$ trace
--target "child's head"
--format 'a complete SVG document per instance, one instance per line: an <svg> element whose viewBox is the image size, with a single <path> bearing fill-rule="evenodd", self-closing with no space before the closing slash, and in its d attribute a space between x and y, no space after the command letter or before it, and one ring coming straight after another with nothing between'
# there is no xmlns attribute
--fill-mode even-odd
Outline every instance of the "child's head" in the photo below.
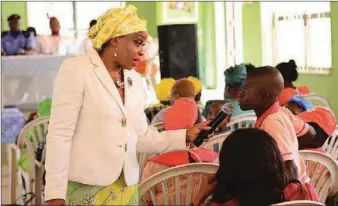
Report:
<svg viewBox="0 0 338 206"><path fill-rule="evenodd" d="M156 95L158 99L161 103L165 105L169 105L170 103L170 99L171 91L176 81L172 78L163 78L160 83L156 85L155 89L156 93Z"/></svg>
<svg viewBox="0 0 338 206"><path fill-rule="evenodd" d="M224 101L216 101L212 103L211 104L209 107L208 115L207 116L207 120L211 120L215 118L218 112L220 111L222 107L226 102Z"/></svg>
<svg viewBox="0 0 338 206"><path fill-rule="evenodd" d="M198 104L200 102L202 91L202 84L200 80L198 78L190 76L191 77L186 78L193 83L195 90L195 100Z"/></svg>
<svg viewBox="0 0 338 206"><path fill-rule="evenodd" d="M176 100L183 97L195 99L195 89L193 84L190 80L186 79L180 79L176 81L172 88L170 98L170 102L172 106Z"/></svg>
<svg viewBox="0 0 338 206"><path fill-rule="evenodd" d="M225 98L229 98L238 99L244 87L244 83L247 73L247 69L250 69L255 66L248 64L250 65L240 64L231 67L224 71L225 80L226 84L225 85L224 96Z"/></svg>
<svg viewBox="0 0 338 206"><path fill-rule="evenodd" d="M311 125L316 131L317 136L319 141L321 141L317 144L322 145L328 137L332 135L336 128L336 119L334 114L329 108L325 107L318 106L308 111L305 111L296 116L300 117L300 118L304 121Z"/></svg>
<svg viewBox="0 0 338 206"><path fill-rule="evenodd" d="M242 129L232 132L225 140L222 147L219 158L219 168L216 175L217 179L217 185L213 197L215 202L224 202L230 199L236 198L239 201L240 205L268 205L279 202L284 201L283 190L287 184L282 156L275 140L266 132L262 130L254 128Z"/></svg>
<svg viewBox="0 0 338 206"><path fill-rule="evenodd" d="M292 82L296 81L298 78L297 66L294 60L290 60L289 62L284 62L280 63L275 67L279 70L283 77L284 81L284 86L285 88L292 87L294 87L293 86Z"/></svg>
<svg viewBox="0 0 338 206"><path fill-rule="evenodd" d="M298 95L296 95L292 97L291 98L285 105L285 107L289 109L294 115L297 115L305 111L311 110L313 106L312 105L305 97Z"/></svg>
<svg viewBox="0 0 338 206"><path fill-rule="evenodd" d="M177 100L176 100L172 107L167 110L164 115L164 119L163 121L165 130L170 130L187 129L193 126L197 119L198 114L197 109L197 105L194 99L190 98L186 98L184 97Z"/></svg>
<svg viewBox="0 0 338 206"><path fill-rule="evenodd" d="M277 101L279 96L283 89L283 79L280 73L277 69L267 66L259 67L255 69L249 70L248 71L243 92L241 94L240 102L240 106L242 110L260 109L265 109L272 104Z"/></svg>

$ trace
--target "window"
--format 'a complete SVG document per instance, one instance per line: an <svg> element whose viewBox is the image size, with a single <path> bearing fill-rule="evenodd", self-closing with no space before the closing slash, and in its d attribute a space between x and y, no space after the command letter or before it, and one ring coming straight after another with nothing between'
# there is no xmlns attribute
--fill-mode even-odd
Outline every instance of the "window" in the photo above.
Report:
<svg viewBox="0 0 338 206"><path fill-rule="evenodd" d="M124 6L124 3L120 2L75 2L76 14L76 34L77 36L80 40L86 37L87 32L89 28L89 24L91 20L96 19L105 12L109 9Z"/></svg>
<svg viewBox="0 0 338 206"><path fill-rule="evenodd" d="M49 23L49 17L55 16L59 20L61 28L60 34L68 36L74 36L73 6L72 2L27 2L27 8L28 26L34 27L39 35L47 35L51 34Z"/></svg>
<svg viewBox="0 0 338 206"><path fill-rule="evenodd" d="M296 61L299 71L303 73L317 73L328 74L331 67L331 58L332 53L331 48L331 32L330 9L330 2L283 2L275 3L276 9L273 16L273 31L274 35L273 46L274 50L273 55L274 65L293 59Z"/></svg>
<svg viewBox="0 0 338 206"><path fill-rule="evenodd" d="M110 8L121 7L126 4L123 2L27 2L28 26L32 26L36 28L38 34L43 35L48 35L51 33L49 25L49 21L48 17L54 16L58 18L60 22L61 28L61 34L68 36L77 37L81 40L85 37L89 27L89 24L92 19L96 19L107 10Z"/></svg>

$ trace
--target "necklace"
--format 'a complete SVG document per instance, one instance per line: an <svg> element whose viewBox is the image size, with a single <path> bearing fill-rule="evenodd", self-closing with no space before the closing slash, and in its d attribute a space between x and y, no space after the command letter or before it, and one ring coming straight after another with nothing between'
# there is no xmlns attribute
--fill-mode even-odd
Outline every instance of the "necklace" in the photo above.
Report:
<svg viewBox="0 0 338 206"><path fill-rule="evenodd" d="M117 88L124 88L124 82L119 79L117 79L116 82L114 82Z"/></svg>

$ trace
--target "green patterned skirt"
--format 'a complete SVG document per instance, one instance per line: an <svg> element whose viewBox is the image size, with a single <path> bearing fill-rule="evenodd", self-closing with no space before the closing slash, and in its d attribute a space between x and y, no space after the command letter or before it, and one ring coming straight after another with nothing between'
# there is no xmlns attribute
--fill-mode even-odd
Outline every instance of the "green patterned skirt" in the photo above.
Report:
<svg viewBox="0 0 338 206"><path fill-rule="evenodd" d="M87 185L75 182L68 182L67 191L66 204L69 205L138 205L138 189L137 185L130 186L126 186L124 179L123 172L118 180L112 184L106 187L96 186Z"/></svg>

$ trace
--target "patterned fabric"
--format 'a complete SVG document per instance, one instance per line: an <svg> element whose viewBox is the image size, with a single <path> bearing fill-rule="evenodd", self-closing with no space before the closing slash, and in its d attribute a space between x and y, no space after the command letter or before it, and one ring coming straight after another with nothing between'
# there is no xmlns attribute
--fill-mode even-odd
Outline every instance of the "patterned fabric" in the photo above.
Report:
<svg viewBox="0 0 338 206"><path fill-rule="evenodd" d="M195 123L197 119L198 115L198 112L197 105L194 99L183 97L175 101L174 105L167 110L168 111L164 113L164 119L163 121L165 130L171 130L186 129L192 127Z"/></svg>
<svg viewBox="0 0 338 206"><path fill-rule="evenodd" d="M235 88L243 88L244 86L244 81L246 77L247 73L246 68L244 64L239 64L241 65L236 65L235 67L231 67L224 72L226 85Z"/></svg>
<svg viewBox="0 0 338 206"><path fill-rule="evenodd" d="M153 118L163 109L169 107L162 104L158 104L156 105L152 106L145 109L145 113L150 124L151 121L152 123Z"/></svg>
<svg viewBox="0 0 338 206"><path fill-rule="evenodd" d="M91 27L88 33L88 37L92 40L93 46L96 50L100 50L102 47L102 45L111 39L117 37L142 31L147 31L147 24L145 20L141 19L137 16L137 9L134 5L129 5L124 8L116 8L110 9L97 19L97 24Z"/></svg>
<svg viewBox="0 0 338 206"><path fill-rule="evenodd" d="M138 205L138 189L137 185L130 186L126 186L123 175L122 173L120 177L117 181L110 185L105 187L101 186L95 186L87 185L75 182L68 182L67 191L66 204L69 205Z"/></svg>
<svg viewBox="0 0 338 206"><path fill-rule="evenodd" d="M7 108L2 111L1 120L2 127L1 136L2 143L5 144L15 143L18 136L21 130L24 126L26 119L26 117L16 108Z"/></svg>

